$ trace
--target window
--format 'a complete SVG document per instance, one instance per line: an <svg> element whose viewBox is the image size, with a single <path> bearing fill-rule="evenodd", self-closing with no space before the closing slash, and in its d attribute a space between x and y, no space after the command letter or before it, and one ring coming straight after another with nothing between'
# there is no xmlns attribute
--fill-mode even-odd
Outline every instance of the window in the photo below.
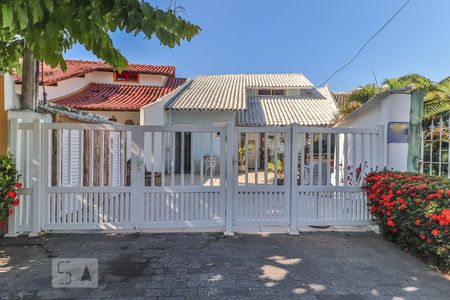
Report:
<svg viewBox="0 0 450 300"><path fill-rule="evenodd" d="M285 96L286 92L284 89L259 89L258 92L258 96Z"/></svg>
<svg viewBox="0 0 450 300"><path fill-rule="evenodd" d="M262 96L271 95L271 90L269 89L259 89L258 92L258 96Z"/></svg>
<svg viewBox="0 0 450 300"><path fill-rule="evenodd" d="M123 82L139 82L139 74L135 73L131 73L125 72L120 73L116 72L115 74L114 72L114 81Z"/></svg>
<svg viewBox="0 0 450 300"><path fill-rule="evenodd" d="M283 89L273 89L272 91L272 95L281 96L285 96L285 90Z"/></svg>

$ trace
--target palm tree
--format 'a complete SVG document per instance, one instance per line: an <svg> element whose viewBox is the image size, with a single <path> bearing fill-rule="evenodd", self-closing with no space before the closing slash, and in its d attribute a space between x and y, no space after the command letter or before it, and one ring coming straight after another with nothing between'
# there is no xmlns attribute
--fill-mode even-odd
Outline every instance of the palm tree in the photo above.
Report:
<svg viewBox="0 0 450 300"><path fill-rule="evenodd" d="M427 120L434 118L437 116L449 114L450 110L450 76L435 84L435 89L428 91L428 92L424 100L424 119Z"/></svg>
<svg viewBox="0 0 450 300"><path fill-rule="evenodd" d="M422 75L418 74L409 74L403 76L384 80L382 88L372 84L368 84L353 91L341 107L340 110L341 114L345 115L360 107L372 97L380 92L391 89L405 88L413 84L418 89L424 89L427 93L424 100L424 120L427 121L442 115L448 115L450 112L450 76L439 82L434 82Z"/></svg>
<svg viewBox="0 0 450 300"><path fill-rule="evenodd" d="M340 110L341 114L345 115L359 108L372 97L377 94L381 92L383 89L379 87L374 84L368 84L353 90L345 102L341 105Z"/></svg>
<svg viewBox="0 0 450 300"><path fill-rule="evenodd" d="M413 83L417 88L426 90L427 93L424 99L424 120L428 121L439 116L448 114L450 111L450 76L436 83L421 75L417 74L410 74L397 78L387 79L384 83L390 87L388 88L400 88L405 87Z"/></svg>
<svg viewBox="0 0 450 300"><path fill-rule="evenodd" d="M413 84L419 89L424 89L428 91L432 90L434 89L436 84L429 79L422 75L418 74L408 74L397 78L393 78L387 79L382 83L390 89L396 89L408 87L409 85Z"/></svg>

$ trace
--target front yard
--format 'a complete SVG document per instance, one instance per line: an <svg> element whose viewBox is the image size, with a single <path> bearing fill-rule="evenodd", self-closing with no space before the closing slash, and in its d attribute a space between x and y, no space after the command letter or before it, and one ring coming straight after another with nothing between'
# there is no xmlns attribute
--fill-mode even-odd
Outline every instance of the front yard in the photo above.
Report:
<svg viewBox="0 0 450 300"><path fill-rule="evenodd" d="M346 298L353 296L379 296L386 299L395 296L410 298L422 297L437 299L447 299L450 289L450 282L419 260L401 250L393 244L372 233L312 232L295 237L284 235L272 235L267 237L239 235L234 237L224 237L218 234L113 234L81 234L49 235L36 239L28 238L0 239L0 298L27 298L31 299L68 298L122 298L145 297L219 298L285 298L291 296L303 296L311 300L325 296L340 296ZM99 289L51 288L51 259L56 258L99 258Z"/></svg>

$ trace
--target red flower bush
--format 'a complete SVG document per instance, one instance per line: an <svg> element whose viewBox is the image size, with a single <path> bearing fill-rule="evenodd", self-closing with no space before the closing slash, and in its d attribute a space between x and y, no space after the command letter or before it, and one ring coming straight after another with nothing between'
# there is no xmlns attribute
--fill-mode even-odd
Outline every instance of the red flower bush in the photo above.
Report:
<svg viewBox="0 0 450 300"><path fill-rule="evenodd" d="M439 177L389 171L368 173L362 188L366 191L368 200L369 210L385 236L412 252L423 257L447 274L450 270L450 180Z"/></svg>
<svg viewBox="0 0 450 300"><path fill-rule="evenodd" d="M12 207L19 205L19 201L17 193L22 187L22 185L19 181L19 175L17 171L11 155L8 154L0 157L0 224L1 226L14 211Z"/></svg>

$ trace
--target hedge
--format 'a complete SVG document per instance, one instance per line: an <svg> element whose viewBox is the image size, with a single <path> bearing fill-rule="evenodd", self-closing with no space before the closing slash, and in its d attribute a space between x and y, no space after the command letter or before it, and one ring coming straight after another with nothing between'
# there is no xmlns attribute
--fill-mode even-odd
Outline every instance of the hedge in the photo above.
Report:
<svg viewBox="0 0 450 300"><path fill-rule="evenodd" d="M382 172L374 172L367 174L363 187L367 194L370 212L379 226L381 231L385 237L395 242L410 252L423 258L446 274L450 272L450 240L449 236L450 222L450 180L439 177L389 171Z"/></svg>
<svg viewBox="0 0 450 300"><path fill-rule="evenodd" d="M19 205L19 201L17 192L22 188L22 184L19 181L19 175L17 171L11 155L7 154L0 157L0 227L7 219L13 212L13 207Z"/></svg>

